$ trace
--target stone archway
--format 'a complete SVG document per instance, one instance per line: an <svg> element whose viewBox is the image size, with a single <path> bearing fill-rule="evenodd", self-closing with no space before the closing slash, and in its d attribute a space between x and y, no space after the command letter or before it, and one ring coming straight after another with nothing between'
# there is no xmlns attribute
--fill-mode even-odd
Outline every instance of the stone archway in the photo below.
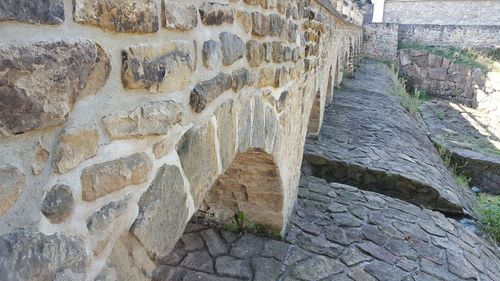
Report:
<svg viewBox="0 0 500 281"><path fill-rule="evenodd" d="M321 126L323 113L324 109L323 108L321 99L322 99L320 90L317 90L312 106L310 113L308 124L308 128L307 135L309 137L317 137L319 134Z"/></svg>
<svg viewBox="0 0 500 281"><path fill-rule="evenodd" d="M241 211L245 213L249 221L277 230L281 230L283 223L283 187L282 182L277 165L274 160L272 155L260 149L249 149L242 153L238 153L226 171L221 175L205 197L202 207L209 217L213 217L216 221L225 223L230 222L236 212Z"/></svg>
<svg viewBox="0 0 500 281"><path fill-rule="evenodd" d="M336 68L336 64L335 64L330 67L328 79L327 90L326 94L325 101L326 106L328 106L332 103L333 99L334 91L334 79L335 75L334 70Z"/></svg>

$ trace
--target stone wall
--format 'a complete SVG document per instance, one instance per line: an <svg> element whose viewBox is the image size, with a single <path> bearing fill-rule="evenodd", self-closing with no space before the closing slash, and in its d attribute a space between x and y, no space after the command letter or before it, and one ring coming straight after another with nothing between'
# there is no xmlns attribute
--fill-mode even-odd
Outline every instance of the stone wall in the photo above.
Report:
<svg viewBox="0 0 500 281"><path fill-rule="evenodd" d="M318 134L325 105L331 102L334 87L354 71L361 54L362 31L360 26L362 18L351 3L337 1L275 0L187 1L149 0L132 1L50 0L46 1L6 0L0 7L0 154L0 276L7 280L49 280L148 280L155 262L167 255L183 232L187 222L196 210L200 210L223 222L239 210L245 211L251 220L279 231L284 230L296 196L305 136Z"/></svg>
<svg viewBox="0 0 500 281"><path fill-rule="evenodd" d="M377 23L362 26L364 30L363 38L364 42L363 47L363 56L372 59L394 63L396 63L398 59L398 45L399 25L395 24Z"/></svg>
<svg viewBox="0 0 500 281"><path fill-rule="evenodd" d="M461 103L473 107L481 107L493 111L499 108L492 108L499 105L492 100L499 99L500 93L500 86L492 76L499 74L493 72L487 73L478 68L471 68L465 65L455 63L445 58L425 51L413 49L401 49L399 52L399 64L400 74L404 76L407 80L407 85L411 89L418 89L423 90L432 95Z"/></svg>
<svg viewBox="0 0 500 281"><path fill-rule="evenodd" d="M469 48L473 47L480 48L487 48L498 47L500 44L500 25L423 25L403 24L399 26L399 36L398 41L401 43L415 43L424 45L445 46L450 46L464 48Z"/></svg>
<svg viewBox="0 0 500 281"><path fill-rule="evenodd" d="M383 21L389 23L412 24L428 24L451 25L499 25L498 16L500 13L500 2L495 0L385 0Z"/></svg>

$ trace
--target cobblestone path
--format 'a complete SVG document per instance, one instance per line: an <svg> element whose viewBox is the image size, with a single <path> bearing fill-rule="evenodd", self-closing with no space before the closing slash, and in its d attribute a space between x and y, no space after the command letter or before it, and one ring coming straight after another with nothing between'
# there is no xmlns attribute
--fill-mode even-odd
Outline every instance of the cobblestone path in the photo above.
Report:
<svg viewBox="0 0 500 281"><path fill-rule="evenodd" d="M284 280L356 280L362 281L379 280L395 281L400 280L500 280L500 260L492 246L480 238L466 231L456 221L446 218L440 213L420 208L405 202L376 193L337 183L328 183L321 179L304 175L301 181L299 197L283 242L247 234L238 238L236 234L190 223L184 235L170 255L163 259L155 272L154 281L179 281L204 280L208 281L253 280L259 281Z"/></svg>
<svg viewBox="0 0 500 281"><path fill-rule="evenodd" d="M485 192L500 195L500 112L492 113L484 112L453 103L441 101L431 101L425 103L420 107L421 115L433 141L441 145L451 153L453 162L472 180L472 184Z"/></svg>
<svg viewBox="0 0 500 281"><path fill-rule="evenodd" d="M308 139L305 148L305 162L310 165L311 173L330 182L339 182L352 185L367 190L375 191L435 210L451 214L472 213L472 196L469 190L458 187L452 175L444 164L422 126L411 117L401 105L397 97L388 95L393 86L390 70L385 65L365 61L356 74L356 79L347 80L344 87L335 93L333 104L326 110L322 129L318 139Z"/></svg>

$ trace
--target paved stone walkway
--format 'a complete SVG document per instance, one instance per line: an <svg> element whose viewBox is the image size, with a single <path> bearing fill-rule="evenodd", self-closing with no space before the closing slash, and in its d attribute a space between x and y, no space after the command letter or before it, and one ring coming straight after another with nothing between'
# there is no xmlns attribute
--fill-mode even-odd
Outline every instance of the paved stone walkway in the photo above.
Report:
<svg viewBox="0 0 500 281"><path fill-rule="evenodd" d="M283 242L247 234L239 238L233 233L205 227L199 224L190 223L184 235L172 253L162 260L154 275L156 281L181 281L202 280L211 281L254 280L259 281L282 280L386 280L390 281L405 280L500 280L500 259L488 243L463 229L461 225L437 212L426 210L396 199L337 183L328 184L324 180L309 176L303 176L299 190L299 197Z"/></svg>
<svg viewBox="0 0 500 281"><path fill-rule="evenodd" d="M455 180L440 158L422 126L415 121L400 104L398 98L386 94L392 91L393 82L390 70L384 65L372 62L365 62L356 73L356 79L346 81L341 90L336 91L333 104L326 110L322 130L318 140L308 139L305 148L305 162L310 165L310 173L332 182L339 182L378 192L410 202L450 214L472 213L472 196L469 190L457 187Z"/></svg>
<svg viewBox="0 0 500 281"><path fill-rule="evenodd" d="M424 103L420 108L421 115L429 131L432 140L446 148L452 155L453 162L472 179L472 184L483 191L495 194L500 194L500 115L493 113L487 113L457 104L443 101L432 101Z"/></svg>

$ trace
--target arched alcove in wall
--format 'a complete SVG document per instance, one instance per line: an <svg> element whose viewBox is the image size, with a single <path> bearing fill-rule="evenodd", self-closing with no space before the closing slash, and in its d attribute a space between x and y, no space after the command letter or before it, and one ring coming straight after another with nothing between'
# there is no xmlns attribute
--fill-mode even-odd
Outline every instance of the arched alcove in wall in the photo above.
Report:
<svg viewBox="0 0 500 281"><path fill-rule="evenodd" d="M328 78L327 90L325 100L326 107L327 106L331 104L333 100L334 88L334 78L335 76L334 69L336 66L337 65L332 65L330 68Z"/></svg>
<svg viewBox="0 0 500 281"><path fill-rule="evenodd" d="M321 98L321 91L317 90L312 107L310 113L308 124L308 128L307 133L308 137L316 137L320 134L319 133L321 127L323 111L324 109L322 105Z"/></svg>
<svg viewBox="0 0 500 281"><path fill-rule="evenodd" d="M279 171L272 155L260 149L249 149L242 153L238 153L228 168L218 179L215 184L207 194L204 200L202 209L211 217L219 222L231 222L233 216L236 212L241 211L245 213L249 221L280 231L283 226L283 205L284 201L283 186Z"/></svg>

